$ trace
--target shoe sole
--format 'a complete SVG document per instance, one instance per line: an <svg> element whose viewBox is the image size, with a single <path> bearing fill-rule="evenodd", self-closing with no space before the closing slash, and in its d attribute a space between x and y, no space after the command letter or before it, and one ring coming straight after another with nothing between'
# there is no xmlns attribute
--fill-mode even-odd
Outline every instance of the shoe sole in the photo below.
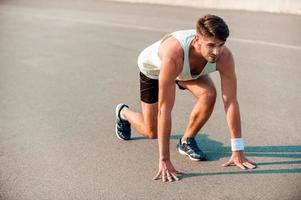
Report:
<svg viewBox="0 0 301 200"><path fill-rule="evenodd" d="M191 157L190 155L183 151L179 148L178 149L179 153L182 155L188 156L190 160L195 161L201 161L201 159L196 159Z"/></svg>
<svg viewBox="0 0 301 200"><path fill-rule="evenodd" d="M115 131L117 138L124 141L126 139L121 138L118 133L117 128L117 123L115 126Z"/></svg>

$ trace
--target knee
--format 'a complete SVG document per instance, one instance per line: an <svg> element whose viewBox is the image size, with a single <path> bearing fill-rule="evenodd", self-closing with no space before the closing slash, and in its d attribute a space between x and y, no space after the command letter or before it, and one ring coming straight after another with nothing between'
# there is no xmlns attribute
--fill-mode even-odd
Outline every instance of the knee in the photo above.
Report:
<svg viewBox="0 0 301 200"><path fill-rule="evenodd" d="M147 135L149 139L157 139L157 128L152 128L147 130Z"/></svg>
<svg viewBox="0 0 301 200"><path fill-rule="evenodd" d="M206 102L207 103L210 105L214 105L216 100L217 94L217 93L215 89L215 88L211 90L206 92L205 93L203 96L203 98Z"/></svg>
<svg viewBox="0 0 301 200"><path fill-rule="evenodd" d="M149 137L147 138L152 139L157 139L157 135L149 135Z"/></svg>
<svg viewBox="0 0 301 200"><path fill-rule="evenodd" d="M215 103L217 95L217 93L215 89L213 90L207 93L209 94L207 96L209 97L207 97L209 102Z"/></svg>

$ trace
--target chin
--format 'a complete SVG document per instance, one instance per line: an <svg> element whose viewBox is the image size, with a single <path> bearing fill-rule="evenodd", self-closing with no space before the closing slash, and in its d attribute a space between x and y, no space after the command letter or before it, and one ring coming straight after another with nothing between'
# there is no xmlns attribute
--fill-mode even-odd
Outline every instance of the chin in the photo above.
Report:
<svg viewBox="0 0 301 200"><path fill-rule="evenodd" d="M208 59L207 61L210 63L215 63L216 61L216 59Z"/></svg>
<svg viewBox="0 0 301 200"><path fill-rule="evenodd" d="M208 56L207 59L207 61L211 63L215 63L217 61L218 57L219 56Z"/></svg>

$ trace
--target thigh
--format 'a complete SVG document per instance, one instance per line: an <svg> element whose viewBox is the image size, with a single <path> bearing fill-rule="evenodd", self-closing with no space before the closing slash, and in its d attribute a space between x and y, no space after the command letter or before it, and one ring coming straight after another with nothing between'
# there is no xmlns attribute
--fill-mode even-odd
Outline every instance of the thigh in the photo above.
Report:
<svg viewBox="0 0 301 200"><path fill-rule="evenodd" d="M189 90L194 96L198 98L199 97L209 93L212 94L216 94L216 90L213 82L209 75L203 75L205 76L200 76L199 78L195 80L185 81L179 81L178 84L182 87L183 87Z"/></svg>
<svg viewBox="0 0 301 200"><path fill-rule="evenodd" d="M158 107L158 103L155 103L149 104L141 101L142 111L144 123L146 127L149 130L157 130L157 125Z"/></svg>
<svg viewBox="0 0 301 200"><path fill-rule="evenodd" d="M153 104L158 102L158 97L159 85L158 80L149 78L141 72L140 73L140 98L142 102L149 104Z"/></svg>
<svg viewBox="0 0 301 200"><path fill-rule="evenodd" d="M158 90L159 92L158 80L152 79L149 78L142 73L140 71L140 89L141 103L143 119L144 124L148 130L156 131L157 129L157 125L158 105Z"/></svg>

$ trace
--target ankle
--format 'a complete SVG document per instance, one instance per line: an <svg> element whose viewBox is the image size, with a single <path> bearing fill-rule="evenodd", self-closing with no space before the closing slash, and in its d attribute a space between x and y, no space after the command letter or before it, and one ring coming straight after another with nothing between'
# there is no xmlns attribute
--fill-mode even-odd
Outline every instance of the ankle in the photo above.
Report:
<svg viewBox="0 0 301 200"><path fill-rule="evenodd" d="M127 117L125 115L125 110L126 112L128 108L127 107L123 107L120 112L120 115L121 119L126 120L127 120Z"/></svg>
<svg viewBox="0 0 301 200"><path fill-rule="evenodd" d="M182 136L184 137L181 138L181 142L186 142L187 141L187 137Z"/></svg>

